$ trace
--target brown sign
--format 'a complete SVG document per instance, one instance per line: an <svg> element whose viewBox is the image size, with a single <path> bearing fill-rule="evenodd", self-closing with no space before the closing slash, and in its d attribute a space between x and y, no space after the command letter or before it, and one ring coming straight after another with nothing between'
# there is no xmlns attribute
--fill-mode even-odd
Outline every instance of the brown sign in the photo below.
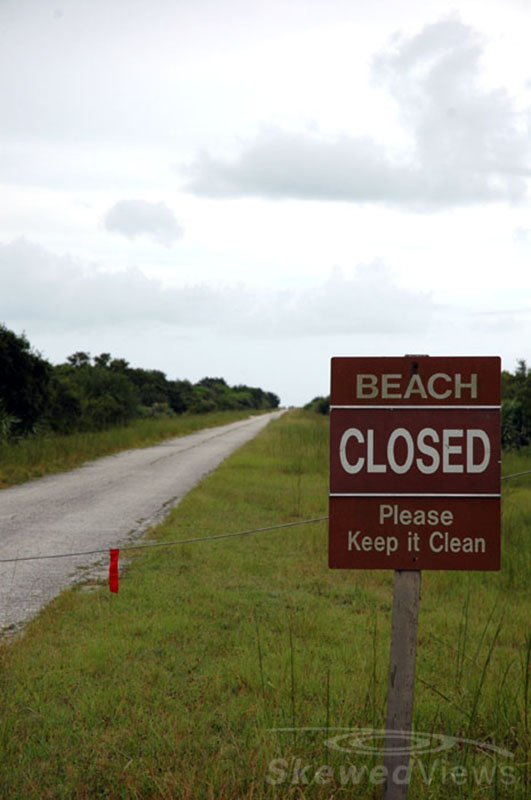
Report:
<svg viewBox="0 0 531 800"><path fill-rule="evenodd" d="M332 358L330 453L330 500L329 565L336 568L437 569L500 569L500 359L496 357L444 358L423 356L396 358Z"/></svg>

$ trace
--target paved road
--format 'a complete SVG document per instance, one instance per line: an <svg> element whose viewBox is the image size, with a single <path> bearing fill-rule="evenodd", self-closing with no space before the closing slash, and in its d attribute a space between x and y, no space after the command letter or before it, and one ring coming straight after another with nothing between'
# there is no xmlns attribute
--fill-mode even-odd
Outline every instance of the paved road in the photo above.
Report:
<svg viewBox="0 0 531 800"><path fill-rule="evenodd" d="M128 543L156 522L208 473L217 467L224 458L253 437L282 411L265 415L169 440L155 446L127 451L90 462L75 470L47 477L0 491L0 560L4 559L114 547ZM84 556L0 564L0 630L16 629L80 576L80 567L92 566L98 558Z"/></svg>

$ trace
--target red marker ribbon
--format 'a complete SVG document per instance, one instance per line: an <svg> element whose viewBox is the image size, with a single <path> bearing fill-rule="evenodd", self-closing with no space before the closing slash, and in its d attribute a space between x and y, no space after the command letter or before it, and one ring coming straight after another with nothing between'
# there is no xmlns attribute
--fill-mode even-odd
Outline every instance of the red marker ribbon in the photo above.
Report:
<svg viewBox="0 0 531 800"><path fill-rule="evenodd" d="M118 593L119 587L118 565L119 553L119 549L111 549L110 552L109 580L109 586L110 592Z"/></svg>

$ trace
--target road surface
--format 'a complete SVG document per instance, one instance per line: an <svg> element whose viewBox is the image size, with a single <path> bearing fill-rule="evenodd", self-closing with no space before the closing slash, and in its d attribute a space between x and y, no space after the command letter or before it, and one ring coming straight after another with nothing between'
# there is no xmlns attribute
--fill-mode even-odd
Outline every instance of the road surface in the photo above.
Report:
<svg viewBox="0 0 531 800"><path fill-rule="evenodd" d="M16 630L62 590L84 575L83 568L94 566L99 557L86 556L1 563L3 559L11 559L116 547L129 543L158 521L209 472L213 470L231 453L253 437L273 419L283 413L279 411L219 427L206 429L187 436L167 440L155 446L125 451L90 462L75 470L50 476L0 491L0 632Z"/></svg>

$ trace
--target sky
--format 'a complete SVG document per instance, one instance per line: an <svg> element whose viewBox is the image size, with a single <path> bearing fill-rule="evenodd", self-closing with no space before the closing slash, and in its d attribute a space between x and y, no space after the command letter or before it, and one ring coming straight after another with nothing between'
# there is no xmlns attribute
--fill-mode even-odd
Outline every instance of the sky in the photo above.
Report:
<svg viewBox="0 0 531 800"><path fill-rule="evenodd" d="M284 405L301 405L329 391L330 357L364 355L501 355L504 369L514 370L518 359L531 359L531 64L528 41L531 10L527 0L463 0L457 5L441 0L325 0L4 0L0 0L0 321L18 333L25 332L34 348L55 364L77 350L127 359L133 366L163 370L170 379L222 376L231 384L244 383L277 393Z"/></svg>

